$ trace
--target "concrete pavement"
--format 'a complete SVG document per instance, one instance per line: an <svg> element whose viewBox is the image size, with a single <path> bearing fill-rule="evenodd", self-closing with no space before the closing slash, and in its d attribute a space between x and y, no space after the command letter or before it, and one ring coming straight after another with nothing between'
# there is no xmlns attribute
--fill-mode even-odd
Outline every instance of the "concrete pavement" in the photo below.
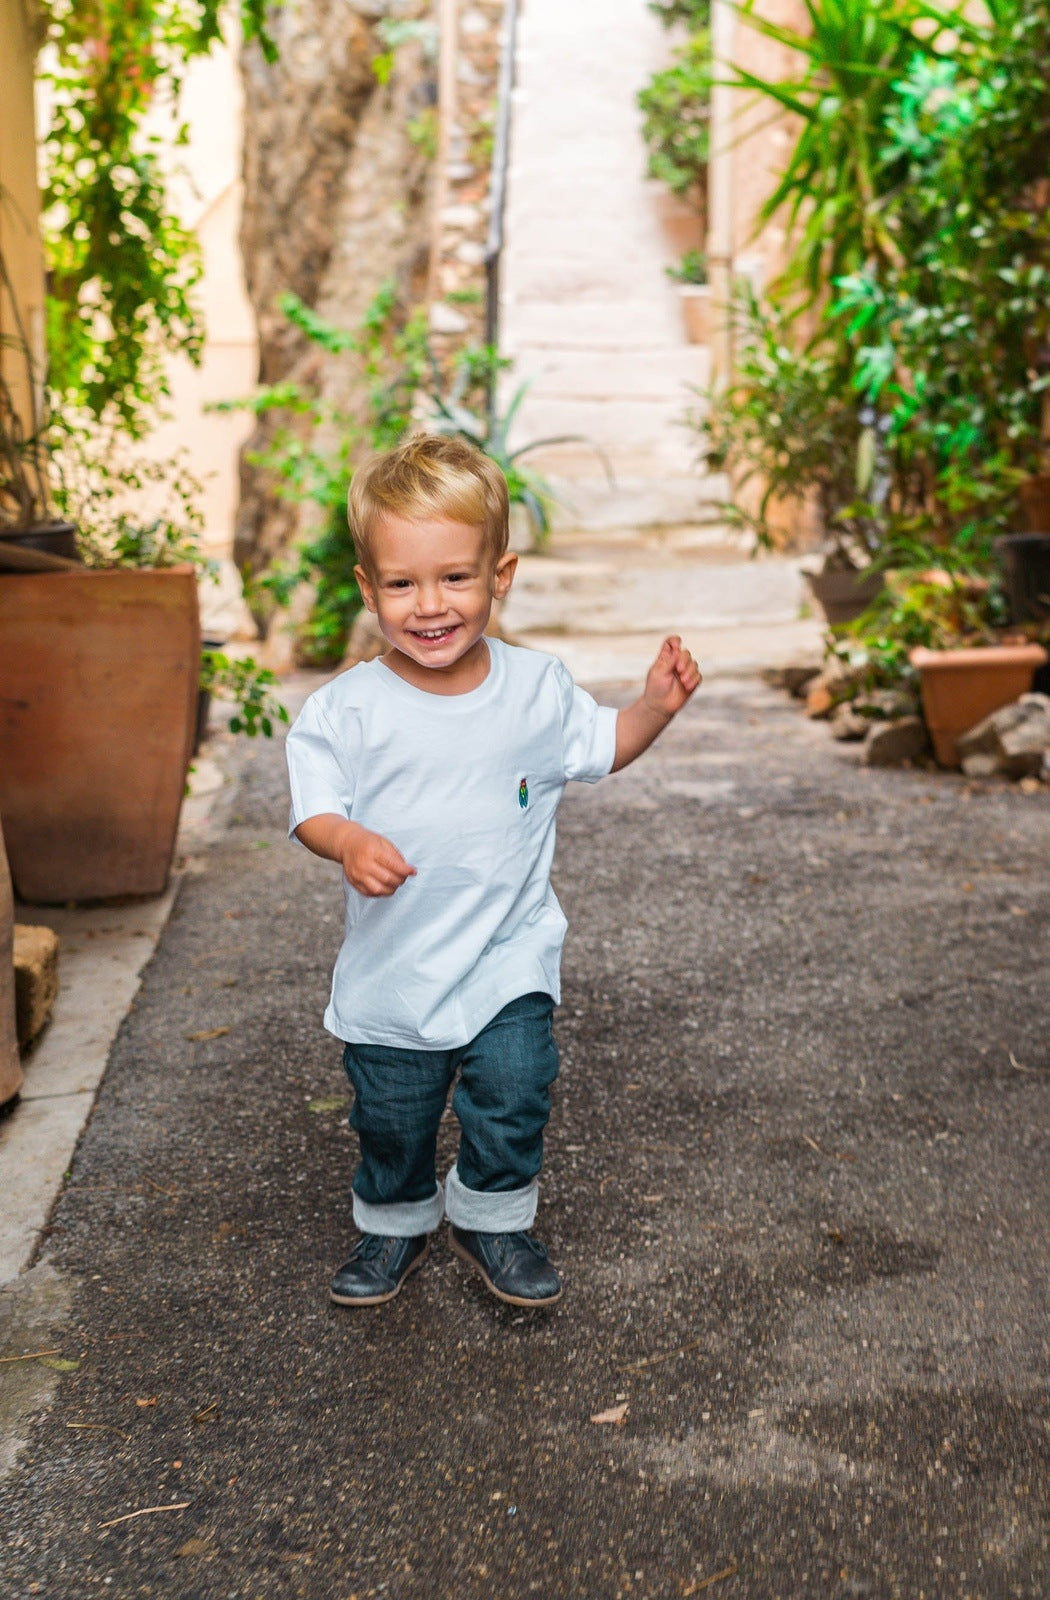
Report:
<svg viewBox="0 0 1050 1600"><path fill-rule="evenodd" d="M389 1309L355 1316L326 1304L326 1278L347 1247L350 1146L338 1052L318 1022L340 923L332 871L284 844L280 752L257 746L199 873L190 875L112 1052L109 1070L39 1261L0 1302L0 1355L55 1355L0 1365L0 1385L22 1387L23 1462L0 1493L5 1595L403 1597L811 1596L1034 1597L1045 1593L1046 1035L1037 979L1046 966L1046 795L926 773L867 771L779 695L730 679L713 682L640 764L565 802L556 880L571 921L559 1031L562 1061L540 1221L568 1283L564 1305L544 1317L498 1307L443 1248ZM626 1404L620 1424L590 1420Z"/></svg>

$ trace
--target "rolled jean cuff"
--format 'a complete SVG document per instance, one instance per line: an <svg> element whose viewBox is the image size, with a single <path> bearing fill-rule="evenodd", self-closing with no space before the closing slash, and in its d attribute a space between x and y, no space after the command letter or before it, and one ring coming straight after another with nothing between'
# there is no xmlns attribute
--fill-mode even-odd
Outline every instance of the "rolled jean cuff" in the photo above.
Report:
<svg viewBox="0 0 1050 1600"><path fill-rule="evenodd" d="M445 1213L451 1223L468 1231L499 1233L527 1231L534 1222L538 1204L538 1181L535 1177L523 1188L505 1192L483 1192L470 1189L459 1178L457 1169L454 1165L447 1175L445 1189Z"/></svg>
<svg viewBox="0 0 1050 1600"><path fill-rule="evenodd" d="M357 1193L353 1192L353 1221L362 1232L388 1237L409 1238L436 1231L444 1215L445 1195L439 1183L429 1200L414 1202L373 1203L364 1200Z"/></svg>

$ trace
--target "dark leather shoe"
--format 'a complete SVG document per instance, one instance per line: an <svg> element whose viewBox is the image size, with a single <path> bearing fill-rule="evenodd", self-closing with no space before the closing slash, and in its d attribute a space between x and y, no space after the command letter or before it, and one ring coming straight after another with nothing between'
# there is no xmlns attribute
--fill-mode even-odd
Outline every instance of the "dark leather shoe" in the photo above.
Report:
<svg viewBox="0 0 1050 1600"><path fill-rule="evenodd" d="M528 1307L549 1305L561 1298L562 1286L558 1275L549 1260L545 1246L526 1232L497 1234L464 1230L452 1225L450 1232L450 1241L455 1252L481 1275L489 1290L500 1299L514 1305Z"/></svg>
<svg viewBox="0 0 1050 1600"><path fill-rule="evenodd" d="M429 1235L401 1238L365 1233L359 1240L348 1260L333 1277L330 1290L331 1300L340 1305L370 1306L384 1303L397 1295L406 1277L422 1265L429 1251L430 1243Z"/></svg>

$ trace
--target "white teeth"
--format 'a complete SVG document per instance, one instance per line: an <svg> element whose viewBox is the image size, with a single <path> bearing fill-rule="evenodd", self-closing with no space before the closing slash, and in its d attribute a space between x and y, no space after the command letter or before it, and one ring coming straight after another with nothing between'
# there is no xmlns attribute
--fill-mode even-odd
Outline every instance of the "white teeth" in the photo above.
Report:
<svg viewBox="0 0 1050 1600"><path fill-rule="evenodd" d="M433 630L417 630L417 636L428 639L432 639L441 637L451 632L451 627Z"/></svg>

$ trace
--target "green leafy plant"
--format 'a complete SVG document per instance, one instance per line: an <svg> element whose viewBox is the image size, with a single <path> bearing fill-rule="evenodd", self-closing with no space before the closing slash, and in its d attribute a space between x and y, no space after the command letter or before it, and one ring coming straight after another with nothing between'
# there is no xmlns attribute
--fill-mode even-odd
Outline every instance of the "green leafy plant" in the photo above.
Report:
<svg viewBox="0 0 1050 1600"><path fill-rule="evenodd" d="M41 57L52 112L45 138L45 245L49 264L48 339L51 388L63 401L98 418L111 408L129 432L144 433L157 402L169 392L162 353L175 349L198 361L203 329L193 296L202 271L195 239L175 215L169 202L164 139L146 120L159 106L177 118L178 91L187 62L209 51L220 35L220 0L142 0L130 7L115 0L79 5L70 0L49 0L45 10L47 48ZM242 34L259 41L271 60L276 52L265 28L264 0L241 0Z"/></svg>
<svg viewBox="0 0 1050 1600"><path fill-rule="evenodd" d="M796 324L788 311L775 304L762 305L746 290L733 307L739 342L734 380L724 388L700 391L706 406L692 417L706 440L705 460L713 471L730 471L739 494L733 501L734 517L753 531L761 545L782 543L776 519L785 502L815 502L829 548L830 566L861 567L879 551L882 529L880 510L871 498L878 491L876 439L871 424L865 424L860 398L852 391L841 353L823 339L799 349ZM748 488L756 490L757 499L749 510Z"/></svg>
<svg viewBox="0 0 1050 1600"><path fill-rule="evenodd" d="M804 31L776 23L758 11L756 0L746 0L739 13L746 24L766 37L790 48L801 60L796 76L769 80L741 68L733 69L729 82L799 120L800 130L780 179L760 211L760 224L782 212L793 239L782 286L802 291L809 300L819 298L830 280L858 269L868 262L899 263L902 246L887 216L885 201L903 175L899 165L886 157L885 130L895 97L895 87L917 56L933 58L947 32L961 23L961 7L936 5L927 0L804 0L808 26Z"/></svg>
<svg viewBox="0 0 1050 1600"><path fill-rule="evenodd" d="M708 267L706 251L691 249L684 254L680 262L676 265L665 268L666 275L673 281L685 285L702 286L708 284Z"/></svg>
<svg viewBox="0 0 1050 1600"><path fill-rule="evenodd" d="M202 653L200 688L217 698L232 702L236 709L228 724L230 731L252 737L260 733L267 738L272 738L275 722L288 723L289 713L276 694L277 679L271 671L262 667L252 658L231 658L219 650L205 649Z"/></svg>
<svg viewBox="0 0 1050 1600"><path fill-rule="evenodd" d="M652 77L636 98L643 115L642 136L649 150L647 174L666 184L672 193L688 201L698 213L703 228L706 211L707 171L710 151L709 126L712 63L708 30L699 28L675 53L670 66Z"/></svg>
<svg viewBox="0 0 1050 1600"><path fill-rule="evenodd" d="M711 0L649 0L648 9L658 16L666 27L682 24L694 31L708 26L710 22Z"/></svg>

